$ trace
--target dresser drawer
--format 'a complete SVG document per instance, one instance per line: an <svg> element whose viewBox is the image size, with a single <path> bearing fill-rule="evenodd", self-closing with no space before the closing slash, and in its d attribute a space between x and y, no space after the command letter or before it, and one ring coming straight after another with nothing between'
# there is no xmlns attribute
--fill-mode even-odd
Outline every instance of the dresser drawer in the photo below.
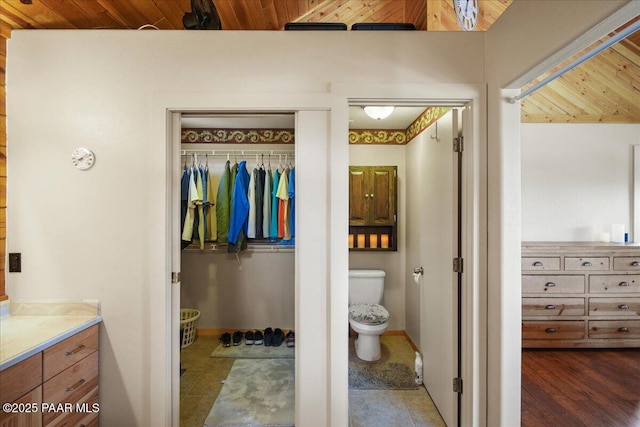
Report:
<svg viewBox="0 0 640 427"><path fill-rule="evenodd" d="M622 270L623 271L640 271L640 257L613 257L613 269L618 271Z"/></svg>
<svg viewBox="0 0 640 427"><path fill-rule="evenodd" d="M526 340L579 340L585 338L585 321L522 321L522 338Z"/></svg>
<svg viewBox="0 0 640 427"><path fill-rule="evenodd" d="M521 267L522 271L560 271L560 257L523 257L521 260Z"/></svg>
<svg viewBox="0 0 640 427"><path fill-rule="evenodd" d="M640 316L640 298L589 298L589 316Z"/></svg>
<svg viewBox="0 0 640 427"><path fill-rule="evenodd" d="M60 373L44 383L43 392L43 402L56 405L59 403L69 403L74 404L79 402L93 390L98 387L98 352L96 351ZM46 425L59 416L68 415L65 413L47 412L45 411L43 415L43 424Z"/></svg>
<svg viewBox="0 0 640 427"><path fill-rule="evenodd" d="M84 426L86 427L98 425L99 401L99 392L97 386L86 395L82 397L74 406L74 410L62 414L44 426L45 427L77 427Z"/></svg>
<svg viewBox="0 0 640 427"><path fill-rule="evenodd" d="M0 372L0 403L12 402L37 387L42 383L42 353L40 352Z"/></svg>
<svg viewBox="0 0 640 427"><path fill-rule="evenodd" d="M44 351L43 370L43 380L46 381L98 349L98 324L86 329L49 348Z"/></svg>
<svg viewBox="0 0 640 427"><path fill-rule="evenodd" d="M640 338L640 320L603 320L601 321L589 321L589 338L598 339L636 339Z"/></svg>
<svg viewBox="0 0 640 427"><path fill-rule="evenodd" d="M523 298L522 313L523 316L581 316L585 315L585 309L584 298Z"/></svg>
<svg viewBox="0 0 640 427"><path fill-rule="evenodd" d="M584 293L585 287L585 278L581 275L559 275L555 276L549 275L522 275L522 294L546 293L550 294L573 293Z"/></svg>
<svg viewBox="0 0 640 427"><path fill-rule="evenodd" d="M589 292L594 293L640 293L640 275L591 275L589 278Z"/></svg>
<svg viewBox="0 0 640 427"><path fill-rule="evenodd" d="M609 270L609 257L565 257L565 271L595 271Z"/></svg>

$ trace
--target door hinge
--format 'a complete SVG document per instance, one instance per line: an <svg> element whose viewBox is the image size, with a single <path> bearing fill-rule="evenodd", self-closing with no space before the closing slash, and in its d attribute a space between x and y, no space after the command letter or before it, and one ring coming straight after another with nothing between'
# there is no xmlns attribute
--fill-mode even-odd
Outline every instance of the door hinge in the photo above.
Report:
<svg viewBox="0 0 640 427"><path fill-rule="evenodd" d="M463 386L463 382L461 378L454 378L453 381L453 392L457 393L462 394Z"/></svg>
<svg viewBox="0 0 640 427"><path fill-rule="evenodd" d="M172 272L171 277L171 282L172 284L176 284L180 282L181 278L181 273L179 272Z"/></svg>
<svg viewBox="0 0 640 427"><path fill-rule="evenodd" d="M460 137L454 138L453 143L453 151L457 153L459 153L463 152L463 138L462 136Z"/></svg>
<svg viewBox="0 0 640 427"><path fill-rule="evenodd" d="M463 258L459 257L461 258L454 258L453 261L453 271L457 273L463 273Z"/></svg>

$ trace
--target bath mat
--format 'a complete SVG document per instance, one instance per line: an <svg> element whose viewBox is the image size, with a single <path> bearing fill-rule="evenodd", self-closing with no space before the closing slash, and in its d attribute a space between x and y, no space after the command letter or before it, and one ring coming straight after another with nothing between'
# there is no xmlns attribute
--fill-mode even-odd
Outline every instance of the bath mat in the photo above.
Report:
<svg viewBox="0 0 640 427"><path fill-rule="evenodd" d="M295 381L294 371L296 362L292 359L241 359L235 361L218 397L214 403L209 414L205 420L204 427L257 426L293 426L295 418L295 391L294 387Z"/></svg>
<svg viewBox="0 0 640 427"><path fill-rule="evenodd" d="M210 357L218 358L255 359L259 359L263 358L268 359L294 358L295 354L295 349L292 347L286 347L284 344L278 347L259 345L247 345L243 344L236 346L225 347L219 344L212 353Z"/></svg>
<svg viewBox="0 0 640 427"><path fill-rule="evenodd" d="M381 336L381 350L382 356L380 360L373 362L362 361L355 355L354 337L350 337L349 348L348 381L350 389L369 389L376 390L389 389L406 390L420 388L415 382L414 366L415 353L404 336Z"/></svg>

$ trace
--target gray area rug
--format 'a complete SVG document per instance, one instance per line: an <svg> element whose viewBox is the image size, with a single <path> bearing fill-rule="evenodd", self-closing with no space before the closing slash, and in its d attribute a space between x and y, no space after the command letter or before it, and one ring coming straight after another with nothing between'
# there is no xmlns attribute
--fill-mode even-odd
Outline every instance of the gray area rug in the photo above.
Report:
<svg viewBox="0 0 640 427"><path fill-rule="evenodd" d="M415 382L414 366L415 353L404 336L381 336L381 348L382 356L380 360L373 362L363 361L357 358L354 347L354 337L350 338L348 382L350 389L391 390L407 390L420 388Z"/></svg>
<svg viewBox="0 0 640 427"><path fill-rule="evenodd" d="M210 357L218 358L255 359L259 359L263 358L268 359L294 358L295 354L295 347L287 347L283 344L277 347L260 345L248 345L242 344L235 346L225 347L219 344L212 353Z"/></svg>
<svg viewBox="0 0 640 427"><path fill-rule="evenodd" d="M294 371L296 362L292 359L243 359L235 361L218 397L205 421L204 427L275 426L293 426L295 418L295 391L294 387L295 381Z"/></svg>

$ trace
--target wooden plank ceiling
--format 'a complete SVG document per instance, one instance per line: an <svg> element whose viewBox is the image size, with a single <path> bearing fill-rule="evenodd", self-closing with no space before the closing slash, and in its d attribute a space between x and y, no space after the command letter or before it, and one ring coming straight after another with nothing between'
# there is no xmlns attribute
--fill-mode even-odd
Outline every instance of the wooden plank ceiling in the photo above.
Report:
<svg viewBox="0 0 640 427"><path fill-rule="evenodd" d="M537 122L640 123L640 35L632 36L558 79L522 101L522 122ZM352 24L360 22L411 22L421 31L460 31L453 10L453 0L213 0L220 16L223 30L282 30L287 22L343 22L350 28ZM183 30L182 16L191 10L191 0L0 0L0 23L14 29L134 29L152 25L161 30ZM479 0L479 20L476 31L487 31L514 0Z"/></svg>

